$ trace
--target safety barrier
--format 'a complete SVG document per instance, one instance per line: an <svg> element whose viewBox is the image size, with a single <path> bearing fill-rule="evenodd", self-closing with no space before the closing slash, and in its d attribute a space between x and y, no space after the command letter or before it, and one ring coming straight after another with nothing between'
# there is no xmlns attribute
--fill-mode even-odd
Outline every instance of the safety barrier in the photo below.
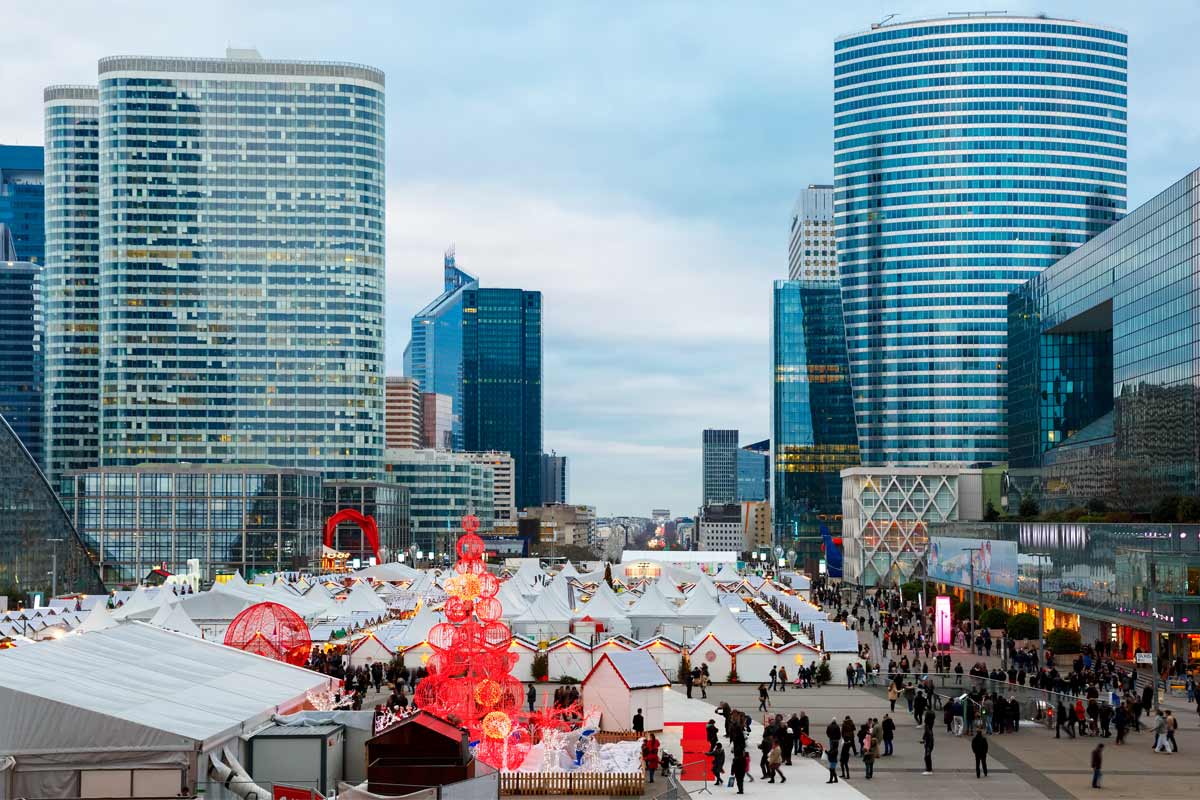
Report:
<svg viewBox="0 0 1200 800"><path fill-rule="evenodd" d="M625 773L575 772L515 772L501 773L500 795L584 795L639 796L645 793L646 777L644 771Z"/></svg>

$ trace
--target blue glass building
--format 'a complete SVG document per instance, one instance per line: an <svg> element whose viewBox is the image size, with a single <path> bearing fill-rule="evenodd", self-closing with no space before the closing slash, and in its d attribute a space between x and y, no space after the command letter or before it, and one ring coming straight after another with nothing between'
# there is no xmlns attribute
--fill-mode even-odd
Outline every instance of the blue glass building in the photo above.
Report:
<svg viewBox="0 0 1200 800"><path fill-rule="evenodd" d="M769 500L770 450L770 440L762 440L739 448L737 452L737 502Z"/></svg>
<svg viewBox="0 0 1200 800"><path fill-rule="evenodd" d="M0 224L0 413L35 459L40 459L43 452L42 432L44 357L44 334L42 264L5 260L5 240L8 234L5 224Z"/></svg>
<svg viewBox="0 0 1200 800"><path fill-rule="evenodd" d="M100 459L104 466L130 466L148 462L249 463L317 470L329 479L374 480L381 473L383 449L384 189L384 75L379 70L354 64L264 60L254 51L230 51L227 58L109 57L99 61L101 424Z"/></svg>
<svg viewBox="0 0 1200 800"><path fill-rule="evenodd" d="M12 146L0 145L0 225L8 226L15 248L15 260L41 264L45 262L44 194L44 163L43 148L35 146Z"/></svg>
<svg viewBox="0 0 1200 800"><path fill-rule="evenodd" d="M836 281L778 281L774 283L772 335L773 373L772 422L773 469L772 506L777 539L808 558L819 555L822 525L841 514L841 470L860 464L839 289Z"/></svg>
<svg viewBox="0 0 1200 800"><path fill-rule="evenodd" d="M835 213L839 274L862 463L1001 462L1006 459L1007 294L1119 219L1126 205L1127 36L1108 27L1067 20L986 15L882 25L835 42Z"/></svg>
<svg viewBox="0 0 1200 800"><path fill-rule="evenodd" d="M421 392L441 394L452 398L452 436L454 450L463 450L463 291L479 287L477 279L456 267L454 248L449 248L444 257L444 292L413 317L411 325L411 338L404 354L404 373L418 382Z"/></svg>
<svg viewBox="0 0 1200 800"><path fill-rule="evenodd" d="M98 92L95 86L51 86L44 90L45 130L45 206L46 262L43 275L45 290L44 470L53 484L68 470L85 469L98 464L100 392L99 381L99 155Z"/></svg>
<svg viewBox="0 0 1200 800"><path fill-rule="evenodd" d="M1126 510L1148 510L1168 495L1200 495L1200 325L1200 297L1195 289L1200 283L1200 173L1197 169L1011 294L1008 305L1011 353L1009 415L1010 467L1015 488L1051 505L1087 505L1093 498Z"/></svg>
<svg viewBox="0 0 1200 800"><path fill-rule="evenodd" d="M465 449L472 452L496 450L510 453L514 460L514 493L517 509L541 506L542 426L542 339L541 334L542 300L540 292L515 289L471 288L463 291L463 420Z"/></svg>

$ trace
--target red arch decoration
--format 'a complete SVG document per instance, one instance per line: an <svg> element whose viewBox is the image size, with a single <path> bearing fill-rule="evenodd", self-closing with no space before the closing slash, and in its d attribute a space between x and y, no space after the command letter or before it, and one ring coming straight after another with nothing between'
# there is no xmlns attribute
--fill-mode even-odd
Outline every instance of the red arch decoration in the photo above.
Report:
<svg viewBox="0 0 1200 800"><path fill-rule="evenodd" d="M323 541L325 546L332 548L337 525L343 522L348 521L356 523L362 531L370 544L377 560L382 562L377 524L372 516L366 515L352 508L345 508L326 519Z"/></svg>

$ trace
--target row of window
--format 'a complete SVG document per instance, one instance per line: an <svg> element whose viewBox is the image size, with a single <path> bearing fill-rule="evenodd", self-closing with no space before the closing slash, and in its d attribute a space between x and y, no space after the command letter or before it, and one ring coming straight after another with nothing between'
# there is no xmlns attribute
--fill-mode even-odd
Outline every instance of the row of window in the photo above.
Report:
<svg viewBox="0 0 1200 800"><path fill-rule="evenodd" d="M939 77L901 80L878 84L835 87L835 109L841 107L837 104L852 98L867 96L889 98L910 90L956 86L979 86L998 85L1018 88L1014 92L1032 87L1061 87L1111 93L1119 98L1128 92L1123 75L1111 82L1091 80L1086 78L1024 73L1016 75L994 74L964 74L956 72L944 74ZM1047 90L1046 96L1050 96L1055 90ZM1116 98L1113 104L1119 104ZM975 65L981 67L990 65Z"/></svg>
<svg viewBox="0 0 1200 800"><path fill-rule="evenodd" d="M1123 45L1074 37L1064 38L1052 36L990 36L964 36L949 38L922 38L917 41L903 41L851 50L842 49L835 54L835 64L850 60L875 56L887 53L906 52L930 49L957 49L980 46L1008 45L1080 49L1126 56L1127 48Z"/></svg>
<svg viewBox="0 0 1200 800"><path fill-rule="evenodd" d="M1127 44L1128 38L1125 33L1061 21L1014 22L1001 19L993 19L980 22L932 22L906 26L885 27L861 34L843 38L835 42L835 52L874 43L929 36L983 33L994 35L998 33L1033 33L1058 36L1081 37Z"/></svg>
<svg viewBox="0 0 1200 800"><path fill-rule="evenodd" d="M1056 115L1015 114L966 114L939 116L920 115L897 120L893 119L857 125L852 127L835 126L835 138L857 136L878 131L887 131L891 132L936 126L987 124L1016 125L1056 125L1114 131L1125 133L1128 127L1124 121L1113 121L1095 116L1081 117L1064 117ZM895 133L893 138L886 141L898 141L915 138L912 134Z"/></svg>
<svg viewBox="0 0 1200 800"><path fill-rule="evenodd" d="M898 117L920 117L924 115L953 112L990 111L1031 112L1044 112L1056 115L1068 114L1091 118L1106 118L1126 120L1128 115L1125 111L1103 106L1089 106L1060 103L1040 102L1024 98L1001 101L980 101L910 105L889 104L887 108L879 109L835 117L834 124L836 129L846 125L872 120L891 119ZM1070 122L1074 124L1079 120L1072 118Z"/></svg>
<svg viewBox="0 0 1200 800"><path fill-rule="evenodd" d="M1017 137L1021 139L1041 139L1052 140L1040 144L1051 144L1067 149L1073 146L1061 140L1075 140L1090 143L1099 143L1124 147L1127 143L1126 137L1068 128L1028 128L1007 126L992 128L951 128L905 131L892 134L880 134L849 139L835 139L834 150L838 151L903 142L917 142L925 140L958 139L979 137L985 140L992 140L1004 137ZM905 152L919 152L926 149L945 149L946 143L938 142L932 148L919 146L915 149L883 148L883 155ZM1094 148L1089 145L1084 151L1124 158L1126 153L1103 148ZM960 149L976 149L974 146ZM958 142L964 145L970 142Z"/></svg>

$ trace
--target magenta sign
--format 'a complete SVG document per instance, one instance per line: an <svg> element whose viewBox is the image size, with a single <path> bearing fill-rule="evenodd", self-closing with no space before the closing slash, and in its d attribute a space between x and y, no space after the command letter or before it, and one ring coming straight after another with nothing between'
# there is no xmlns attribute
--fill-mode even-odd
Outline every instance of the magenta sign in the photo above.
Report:
<svg viewBox="0 0 1200 800"><path fill-rule="evenodd" d="M936 643L940 646L948 646L952 644L952 625L950 597L943 595L938 595L935 600L935 621Z"/></svg>

